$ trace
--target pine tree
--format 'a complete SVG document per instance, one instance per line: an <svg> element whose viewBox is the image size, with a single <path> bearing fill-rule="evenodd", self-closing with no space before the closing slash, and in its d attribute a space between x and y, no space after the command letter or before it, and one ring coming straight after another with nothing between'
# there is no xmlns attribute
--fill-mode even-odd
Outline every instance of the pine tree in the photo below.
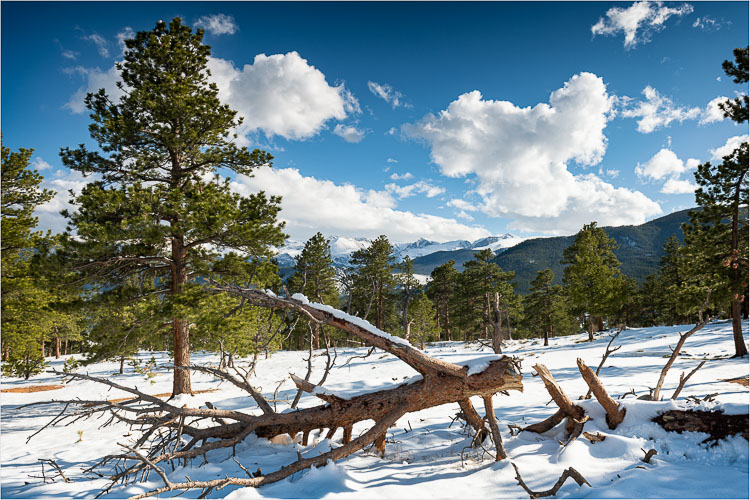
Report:
<svg viewBox="0 0 750 500"><path fill-rule="evenodd" d="M395 266L397 271L396 280L400 288L401 302L401 326L404 333L404 337L408 340L411 334L410 329L409 308L413 298L418 291L420 284L414 275L414 265L412 260L407 254L402 262Z"/></svg>
<svg viewBox="0 0 750 500"><path fill-rule="evenodd" d="M293 293L302 293L312 300L323 304L338 305L338 292L336 286L336 274L331 253L330 242L319 231L306 242L302 251L296 260L295 267L295 273L289 278L288 289ZM316 323L312 325L313 331L313 344L316 349L320 349L320 325ZM305 331L306 327L298 329Z"/></svg>
<svg viewBox="0 0 750 500"><path fill-rule="evenodd" d="M1 249L2 253L1 267L2 271L2 359L6 362L5 373L28 377L44 369L43 348L47 328L49 296L40 285L30 262L36 248L46 239L41 233L34 231L38 221L33 214L36 207L52 198L55 192L39 188L43 177L29 166L33 149L22 149L14 153L2 144L2 160L0 185L1 189L2 231Z"/></svg>
<svg viewBox="0 0 750 500"><path fill-rule="evenodd" d="M511 309L517 307L517 298L513 292L514 285L510 282L515 277L515 272L504 272L493 260L495 256L491 249L485 249L474 254L474 259L465 263L460 282L460 299L462 306L461 315L463 326L471 331L481 331L484 338L491 338L493 343L493 350L497 353L501 353L501 345L505 337L510 338L510 325L508 321ZM502 323L505 315L507 335L502 333Z"/></svg>
<svg viewBox="0 0 750 500"><path fill-rule="evenodd" d="M748 284L748 221L747 217L748 195L748 142L743 142L739 147L723 158L723 162L717 166L707 162L698 166L695 177L698 188L695 194L696 202L700 209L690 212L690 221L683 226L686 242L685 257L689 260L693 275L700 275L697 279L701 286L712 289L712 299L728 301L730 305L736 357L746 356L748 352L742 334L741 317ZM723 67L727 75L732 77L737 84L748 84L748 48L734 50L735 62L724 61ZM727 117L738 123L745 123L748 119L748 95L734 99L730 99L719 105Z"/></svg>
<svg viewBox="0 0 750 500"><path fill-rule="evenodd" d="M393 273L395 259L392 246L384 234L377 238L367 247L353 253L350 261L354 270L354 294L359 300L359 304L365 320L374 304L375 307L376 327L382 329L386 311L388 293L395 283Z"/></svg>
<svg viewBox="0 0 750 500"><path fill-rule="evenodd" d="M427 295L432 300L435 305L436 311L436 321L442 332L442 339L448 341L452 340L451 335L452 317L455 310L455 304L461 273L454 268L455 260L449 260L449 261L433 269L430 276L431 280L427 288Z"/></svg>
<svg viewBox="0 0 750 500"><path fill-rule="evenodd" d="M435 308L432 302L422 290L415 294L408 312L410 339L413 343L418 343L421 349L424 349L425 342L430 342L439 339L440 330L435 319Z"/></svg>
<svg viewBox="0 0 750 500"><path fill-rule="evenodd" d="M549 338L556 331L560 334L570 331L572 320L567 308L562 286L558 285L551 285L555 275L552 270L548 268L537 272L535 279L531 281L530 294L524 298L524 313L527 324L536 333L542 332L545 347L549 345Z"/></svg>
<svg viewBox="0 0 750 500"><path fill-rule="evenodd" d="M272 256L268 245L282 245L281 225L276 223L280 199L260 193L244 197L230 192L228 179L218 176L217 169L227 169L239 174L250 174L255 167L271 164L272 156L259 150L249 151L234 144L231 130L241 123L235 112L219 101L216 84L209 83L207 64L210 48L202 43L203 30L193 31L176 18L168 24L160 21L152 31L138 32L133 40L127 40L123 63L116 64L122 80L117 86L127 91L116 104L103 91L86 95L85 103L91 114L90 134L102 152L89 150L83 145L74 150L66 148L61 151L62 162L72 170L99 176L99 180L89 183L75 199L76 212L65 214L76 237L68 237L69 256L76 262L85 263L85 277L108 294L117 293L129 303L144 298L143 288L158 298L150 322L161 333L171 328L175 367L190 365L190 319L205 293L203 284L210 279L226 279L245 284L254 277L246 259L266 262ZM173 395L191 391L189 370L174 369Z"/></svg>
<svg viewBox="0 0 750 500"><path fill-rule="evenodd" d="M620 263L613 251L619 246L609 237L603 229L597 227L596 221L586 225L577 233L574 243L564 250L562 263L566 265L563 281L572 305L581 313L588 315L589 323L589 340L593 342L594 322L597 319L598 329L602 329L603 317L617 310L618 289L622 286L623 276L619 269Z"/></svg>

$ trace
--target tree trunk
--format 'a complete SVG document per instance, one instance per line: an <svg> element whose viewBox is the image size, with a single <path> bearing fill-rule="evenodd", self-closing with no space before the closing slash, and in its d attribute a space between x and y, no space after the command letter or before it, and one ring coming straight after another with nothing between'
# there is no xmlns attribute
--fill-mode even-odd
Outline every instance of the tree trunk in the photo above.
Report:
<svg viewBox="0 0 750 500"><path fill-rule="evenodd" d="M68 353L68 340L66 337L64 344L64 351L63 355L67 355Z"/></svg>
<svg viewBox="0 0 750 500"><path fill-rule="evenodd" d="M509 311L506 308L505 312L506 318L507 340L512 340L512 331L510 318Z"/></svg>
<svg viewBox="0 0 750 500"><path fill-rule="evenodd" d="M502 354L502 340L503 342L502 333L502 312L499 308L499 292L494 292L494 299L492 303L492 312L491 316L492 320L492 341L493 351L497 354Z"/></svg>
<svg viewBox="0 0 750 500"><path fill-rule="evenodd" d="M446 339L444 340L451 341L451 336L450 326L449 319L449 312L448 305L446 302L445 309L445 331Z"/></svg>
<svg viewBox="0 0 750 500"><path fill-rule="evenodd" d="M549 339L550 335L552 332L552 326L551 324L545 329L544 334L544 346L548 346L549 344Z"/></svg>
<svg viewBox="0 0 750 500"><path fill-rule="evenodd" d="M45 343L43 339L42 338L41 345L41 350L42 358L46 357L45 356Z"/></svg>
<svg viewBox="0 0 750 500"><path fill-rule="evenodd" d="M59 360L60 356L61 340L59 336L58 330L56 327L55 332L55 358Z"/></svg>
<svg viewBox="0 0 750 500"><path fill-rule="evenodd" d="M377 306L376 327L382 331L382 326L383 304L383 288L382 283L378 288L378 301Z"/></svg>
<svg viewBox="0 0 750 500"><path fill-rule="evenodd" d="M120 356L120 360L119 373L120 375L124 374L124 368L125 356Z"/></svg>
<svg viewBox="0 0 750 500"><path fill-rule="evenodd" d="M735 349L735 353L734 357L743 357L749 355L743 337L741 321L741 301L737 299L733 299L731 303L732 320Z"/></svg>
<svg viewBox="0 0 750 500"><path fill-rule="evenodd" d="M172 237L172 255L173 259L172 286L172 296L174 300L180 294L187 283L187 264L186 260L187 250L184 246L183 237ZM190 362L189 325L187 319L173 318L173 335L174 367L189 366ZM190 370L174 368L172 396L191 392Z"/></svg>
<svg viewBox="0 0 750 500"><path fill-rule="evenodd" d="M314 323L313 336L314 349L320 349L320 325L316 323L315 325Z"/></svg>
<svg viewBox="0 0 750 500"><path fill-rule="evenodd" d="M593 341L594 339L593 333L594 331L594 320L592 316L590 314L589 319L588 342L589 341Z"/></svg>
<svg viewBox="0 0 750 500"><path fill-rule="evenodd" d="M597 331L599 331L600 332L604 330L603 318L602 316L598 316L597 319Z"/></svg>

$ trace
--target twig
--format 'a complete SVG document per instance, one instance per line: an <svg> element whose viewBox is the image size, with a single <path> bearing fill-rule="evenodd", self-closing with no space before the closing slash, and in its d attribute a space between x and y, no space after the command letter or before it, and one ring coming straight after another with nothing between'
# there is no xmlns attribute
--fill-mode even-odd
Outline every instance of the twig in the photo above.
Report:
<svg viewBox="0 0 750 500"><path fill-rule="evenodd" d="M701 368L706 362L706 360L704 360L686 376L684 372L681 373L680 378L679 384L675 391L671 397L672 400L676 399L684 387L689 378Z"/></svg>
<svg viewBox="0 0 750 500"><path fill-rule="evenodd" d="M543 497L554 496L559 490L568 478L573 478L579 486L583 486L585 484L591 487L590 483L575 469L571 467L563 471L560 477L552 488L544 491L533 491L526 485L521 476L519 469L515 464L511 462L516 472L516 478L519 484L529 495L530 499L534 499Z"/></svg>

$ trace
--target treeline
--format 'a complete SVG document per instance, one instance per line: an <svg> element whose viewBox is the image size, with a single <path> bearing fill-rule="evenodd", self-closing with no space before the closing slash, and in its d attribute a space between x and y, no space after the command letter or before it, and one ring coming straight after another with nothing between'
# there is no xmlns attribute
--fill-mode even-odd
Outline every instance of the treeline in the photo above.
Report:
<svg viewBox="0 0 750 500"><path fill-rule="evenodd" d="M79 193L71 194L72 211L62 211L69 222L65 232L55 236L37 231L34 210L55 194L40 187L43 178L29 166L33 150L2 149L2 354L4 373L27 377L43 369L45 356L85 352L87 362L117 358L121 367L140 350L170 350L176 367L190 365L190 352L201 349L253 357L279 349L312 349L353 343L336 331L288 311L260 309L222 291L228 287L261 288L286 296L302 293L313 301L334 306L418 345L433 341L488 339L498 353L505 338L561 336L586 329L592 339L594 331L618 324L637 326L691 321L708 294L713 316L727 316L733 319L737 355L746 355L740 324L747 285L747 196L748 143L744 143L718 165L702 164L696 172L698 208L684 227L685 245L668 240L660 272L639 286L621 273L614 242L594 222L583 227L564 254L563 286L552 285L552 271L540 270L527 296L516 294L513 274L498 267L490 250L480 252L459 271L449 262L433 270L428 283L417 281L411 259L396 263L391 244L384 235L353 254L347 269L334 268L329 243L320 233L310 239L297 260L294 275L283 284L272 255L284 240L283 223L278 221L281 199L261 192L243 196L231 190L223 170L250 176L255 168L273 163L269 153L237 146L232 132L241 122L236 112L220 102L217 87L209 82L207 64L210 48L202 43L203 31L190 29L177 18L127 40L123 61L117 65L125 94L115 103L101 90L85 99L92 121L89 131L98 148L62 148L60 154L64 166L92 179ZM725 71L739 83L748 83L748 48L735 50L735 62L724 62ZM721 104L727 116L740 123L747 120L747 95ZM190 370L174 368L173 394L191 392Z"/></svg>

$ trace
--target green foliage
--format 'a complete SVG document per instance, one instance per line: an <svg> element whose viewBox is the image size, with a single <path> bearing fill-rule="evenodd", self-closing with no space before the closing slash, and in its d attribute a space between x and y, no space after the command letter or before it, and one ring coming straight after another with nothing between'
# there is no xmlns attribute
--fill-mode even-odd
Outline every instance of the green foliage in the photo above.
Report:
<svg viewBox="0 0 750 500"><path fill-rule="evenodd" d="M258 166L271 164L272 156L260 150L251 151L236 145L230 132L241 123L235 112L219 101L217 86L209 82L208 57L211 49L202 43L202 29L194 33L177 18L168 24L160 21L152 31L138 32L133 40L127 40L124 60L117 67L125 93L116 104L102 90L87 95L85 102L91 113L90 135L98 145L97 152L84 147L60 150L64 165L85 175L97 174L100 180L89 183L75 199L76 212L65 214L70 220L65 256L80 269L81 278L106 298L98 299L108 310L122 309L109 331L114 340L107 342L110 354L125 355L154 336L172 331L175 364L189 363L191 320L203 320L205 307L226 307L226 302L212 300L206 284L214 280L246 285L265 280L256 273L271 266L271 246L283 244L282 224L276 224L280 198L258 193L244 196L231 192L228 179L217 175L223 168L239 174L250 174ZM175 373L175 392L189 391L189 374Z"/></svg>
<svg viewBox="0 0 750 500"><path fill-rule="evenodd" d="M419 344L420 348L424 348L424 343L439 340L440 336L440 330L435 319L435 308L432 302L424 292L419 292L415 296L410 305L408 313L409 328L410 336L409 340L413 343Z"/></svg>
<svg viewBox="0 0 750 500"><path fill-rule="evenodd" d="M367 320L370 312L374 309L376 327L383 329L388 299L388 292L395 284L393 273L395 261L393 254L393 248L385 235L381 235L370 243L368 247L356 251L351 255L352 297L352 307L356 314Z"/></svg>
<svg viewBox="0 0 750 500"><path fill-rule="evenodd" d="M623 285L623 276L619 269L620 263L613 251L619 246L613 239L609 238L603 228L598 228L596 222L585 225L578 233L572 245L564 250L562 263L567 265L564 271L563 281L572 307L579 312L588 315L590 324L589 334L593 335L593 320L613 313L620 307L619 292Z"/></svg>
<svg viewBox="0 0 750 500"><path fill-rule="evenodd" d="M317 302L332 305L338 303L338 292L336 288L336 274L331 253L330 242L319 231L308 240L296 261L295 268L295 274L290 277L287 286L291 293L300 293Z"/></svg>
<svg viewBox="0 0 750 500"><path fill-rule="evenodd" d="M523 298L524 326L532 334L544 337L544 345L548 345L548 340L550 336L571 334L579 329L574 317L570 314L566 298L562 286L552 284L555 275L550 268L537 272L537 276L531 283L531 293Z"/></svg>
<svg viewBox="0 0 750 500"><path fill-rule="evenodd" d="M45 239L41 233L33 231L38 221L32 214L37 206L51 199L54 193L40 188L42 176L28 165L34 150L22 149L16 153L2 145L1 187L2 191L2 258L1 262L2 276L2 347L4 359L8 362L3 367L5 372L27 378L43 369L42 346L49 329L49 312L50 294L40 283L40 277L31 262L36 249Z"/></svg>
<svg viewBox="0 0 750 500"><path fill-rule="evenodd" d="M426 292L428 296L434 303L436 310L436 321L442 332L442 336L443 340L451 340L451 329L453 325L453 318L456 311L458 290L461 273L455 269L453 259L434 268L430 274L431 280L427 288Z"/></svg>

